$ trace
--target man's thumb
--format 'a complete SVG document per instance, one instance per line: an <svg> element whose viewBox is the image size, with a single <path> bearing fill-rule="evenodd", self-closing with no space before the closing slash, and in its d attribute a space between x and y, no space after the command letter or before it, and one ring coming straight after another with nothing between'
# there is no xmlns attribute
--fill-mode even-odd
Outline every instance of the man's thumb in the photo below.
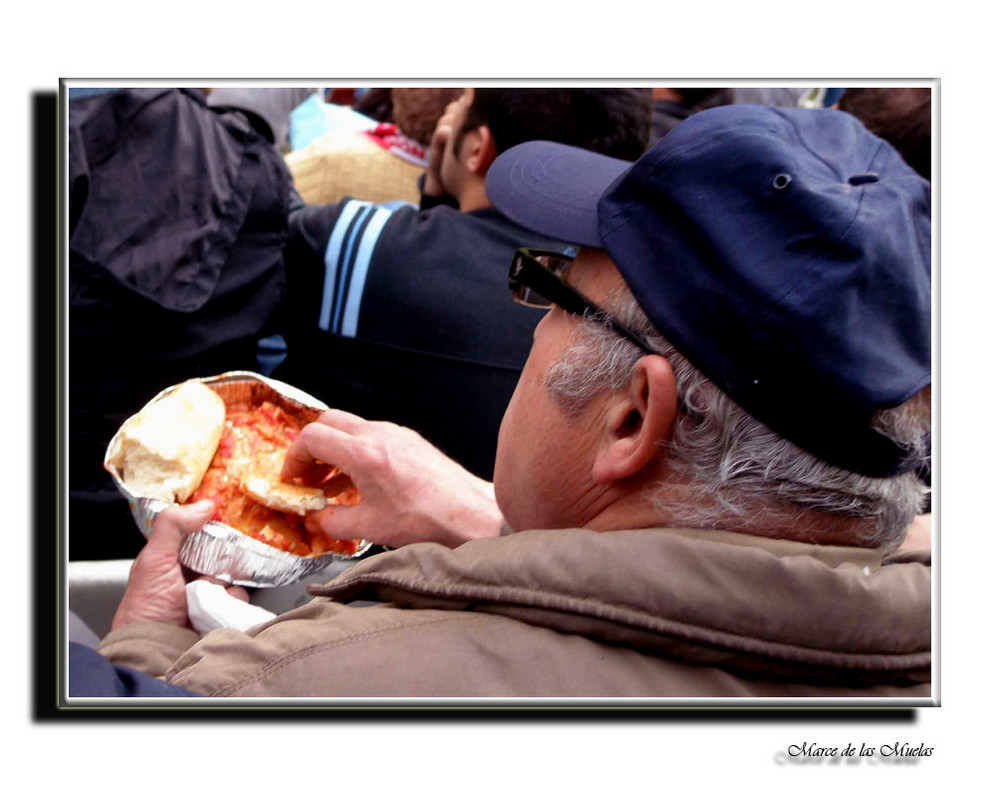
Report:
<svg viewBox="0 0 1000 786"><path fill-rule="evenodd" d="M148 545L154 547L159 551L179 552L185 538L202 527L210 520L215 508L214 503L209 500L203 500L190 505L176 505L166 509L156 516Z"/></svg>

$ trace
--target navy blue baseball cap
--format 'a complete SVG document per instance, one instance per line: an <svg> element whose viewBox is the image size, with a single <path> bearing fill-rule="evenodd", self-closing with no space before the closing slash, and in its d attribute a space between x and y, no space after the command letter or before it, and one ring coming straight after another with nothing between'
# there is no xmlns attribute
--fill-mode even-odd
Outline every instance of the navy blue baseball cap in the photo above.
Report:
<svg viewBox="0 0 1000 786"><path fill-rule="evenodd" d="M877 410L896 407L931 383L931 244L929 183L912 170L889 144L871 134L852 116L833 109L811 110L738 105L706 110L685 120L634 164L548 141L527 142L502 153L487 173L486 190L493 205L515 222L563 241L606 250L653 324L694 366L761 422L807 451L831 464L877 478L914 470L918 464L871 424Z"/></svg>

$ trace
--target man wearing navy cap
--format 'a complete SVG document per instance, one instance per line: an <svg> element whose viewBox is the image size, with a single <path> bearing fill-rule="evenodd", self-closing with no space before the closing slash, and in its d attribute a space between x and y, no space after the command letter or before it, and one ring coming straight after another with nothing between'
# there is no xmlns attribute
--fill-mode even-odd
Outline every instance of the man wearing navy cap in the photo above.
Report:
<svg viewBox="0 0 1000 786"><path fill-rule="evenodd" d="M705 111L685 121L634 165L561 145L531 141L500 155L486 179L490 201L514 221L582 248L574 258L525 248L514 254L509 283L518 302L549 307L501 427L493 487L473 478L408 430L332 410L304 430L285 461L288 476L318 460L345 468L361 490L362 504L311 514L334 537L361 536L390 545L414 544L366 560L319 590L319 600L259 629L210 633L205 642L161 619L142 594L156 570L137 570L102 654L207 695L580 696L896 697L926 704L931 676L930 553L897 550L925 497L917 471L928 458L930 425L930 188L892 149L843 112L736 106ZM200 526L192 511L176 507L157 519L161 530ZM363 608L342 605L356 599L379 602ZM159 642L158 661L149 657L149 640Z"/></svg>

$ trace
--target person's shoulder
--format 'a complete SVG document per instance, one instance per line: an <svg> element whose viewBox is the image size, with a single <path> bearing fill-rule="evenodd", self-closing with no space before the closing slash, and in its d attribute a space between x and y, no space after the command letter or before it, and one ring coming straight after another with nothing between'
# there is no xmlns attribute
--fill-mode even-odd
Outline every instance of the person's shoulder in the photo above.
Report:
<svg viewBox="0 0 1000 786"><path fill-rule="evenodd" d="M537 234L513 222L492 206L464 212L453 206L443 204L415 211L411 211L407 217L413 227L422 231L459 231L474 235L494 235L501 234L517 238L524 237L539 238Z"/></svg>
<svg viewBox="0 0 1000 786"><path fill-rule="evenodd" d="M289 213L289 229L293 236L301 237L310 241L312 245L325 247L328 242L336 236L341 236L346 241L357 231L378 215L380 224L385 224L389 216L398 213L402 215L416 211L405 206L393 209L386 206L374 204L368 201L348 196L336 202L317 204L303 204Z"/></svg>
<svg viewBox="0 0 1000 786"><path fill-rule="evenodd" d="M411 247L436 247L440 244L462 243L462 238L478 233L480 222L473 216L449 205L438 205L430 208L418 209L414 206L395 207L386 221L383 234L389 242L405 244ZM375 206L375 210L384 210L384 206Z"/></svg>
<svg viewBox="0 0 1000 786"><path fill-rule="evenodd" d="M468 214L476 223L478 234L506 253L522 246L544 248L575 254L576 249L562 241L529 229L516 223L491 206Z"/></svg>

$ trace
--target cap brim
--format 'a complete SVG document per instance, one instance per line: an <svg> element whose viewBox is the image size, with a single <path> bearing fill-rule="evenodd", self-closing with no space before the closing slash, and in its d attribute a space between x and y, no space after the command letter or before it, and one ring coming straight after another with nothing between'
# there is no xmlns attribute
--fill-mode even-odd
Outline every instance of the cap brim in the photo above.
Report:
<svg viewBox="0 0 1000 786"><path fill-rule="evenodd" d="M602 247L598 219L598 201L608 186L630 167L631 163L578 148L549 141L533 141L520 144L502 153L491 166L486 176L486 191L492 205L514 222L529 229L569 243L583 246Z"/></svg>

